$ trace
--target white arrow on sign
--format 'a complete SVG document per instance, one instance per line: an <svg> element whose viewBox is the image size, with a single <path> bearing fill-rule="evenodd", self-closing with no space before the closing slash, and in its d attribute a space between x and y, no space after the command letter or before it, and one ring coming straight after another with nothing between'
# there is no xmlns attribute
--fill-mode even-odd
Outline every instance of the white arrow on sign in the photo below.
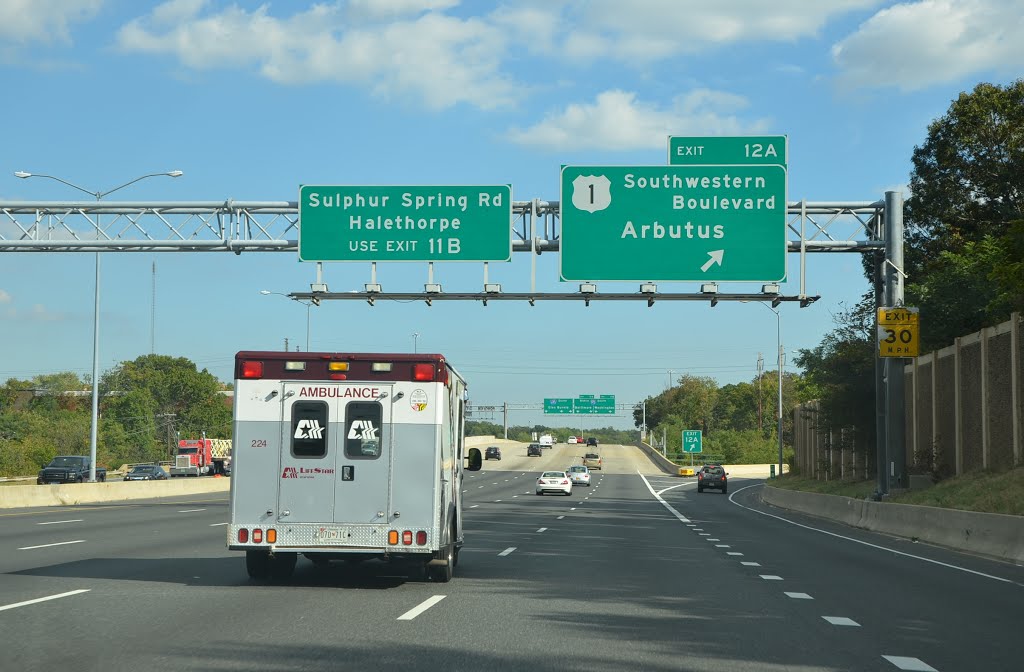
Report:
<svg viewBox="0 0 1024 672"><path fill-rule="evenodd" d="M709 260L704 263L701 268L702 272L707 272L712 265L716 263L721 267L725 250L716 250L708 252Z"/></svg>

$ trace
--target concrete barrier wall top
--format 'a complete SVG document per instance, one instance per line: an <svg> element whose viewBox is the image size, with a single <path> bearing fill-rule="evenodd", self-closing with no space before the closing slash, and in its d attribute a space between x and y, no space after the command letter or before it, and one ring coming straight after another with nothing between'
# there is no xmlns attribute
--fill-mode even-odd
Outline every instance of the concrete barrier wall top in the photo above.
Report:
<svg viewBox="0 0 1024 672"><path fill-rule="evenodd" d="M141 481L69 484L55 485L31 485L5 486L0 489L0 508L14 508L73 505L112 502L222 492L230 491L231 478L218 477L199 477L195 478L174 478L164 481Z"/></svg>

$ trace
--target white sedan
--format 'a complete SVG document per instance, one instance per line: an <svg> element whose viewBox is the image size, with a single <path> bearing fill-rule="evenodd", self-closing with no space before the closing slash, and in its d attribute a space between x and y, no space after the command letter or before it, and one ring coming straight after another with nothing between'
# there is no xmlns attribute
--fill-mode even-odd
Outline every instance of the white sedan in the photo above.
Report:
<svg viewBox="0 0 1024 672"><path fill-rule="evenodd" d="M536 495L541 495L547 492L560 492L565 495L571 495L572 489L572 483L565 471L544 471L537 480L536 491Z"/></svg>
<svg viewBox="0 0 1024 672"><path fill-rule="evenodd" d="M574 436L569 436L567 440L567 444L576 444L578 439Z"/></svg>

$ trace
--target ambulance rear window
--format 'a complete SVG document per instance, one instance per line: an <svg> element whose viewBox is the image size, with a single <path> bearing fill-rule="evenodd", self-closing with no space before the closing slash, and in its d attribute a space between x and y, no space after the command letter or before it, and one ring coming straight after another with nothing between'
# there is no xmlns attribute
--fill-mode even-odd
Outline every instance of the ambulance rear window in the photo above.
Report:
<svg viewBox="0 0 1024 672"><path fill-rule="evenodd" d="M381 442L382 408L379 402L349 402L346 407L346 424L345 457L356 459L375 459L381 456Z"/></svg>
<svg viewBox="0 0 1024 672"><path fill-rule="evenodd" d="M321 401L296 401L292 406L291 433L291 452L294 457L301 458L323 458L327 455L328 435L328 403Z"/></svg>

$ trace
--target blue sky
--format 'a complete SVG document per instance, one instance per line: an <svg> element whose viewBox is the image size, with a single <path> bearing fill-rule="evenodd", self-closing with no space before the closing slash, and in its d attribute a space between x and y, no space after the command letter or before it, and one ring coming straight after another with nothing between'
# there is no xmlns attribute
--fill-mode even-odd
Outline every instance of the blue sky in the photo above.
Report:
<svg viewBox="0 0 1024 672"><path fill-rule="evenodd" d="M515 200L558 200L560 165L658 165L666 162L668 135L789 135L789 200L874 202L893 189L906 191L913 148L955 97L982 81L1008 83L1024 69L1024 3L1019 0L935 0L896 2L865 0L577 1L468 2L424 0L259 3L182 0L161 3L121 0L0 0L0 68L5 94L0 201L88 199L54 180L14 178L14 170L53 175L98 192L143 174L182 169L183 177L146 179L108 198L157 201L296 201L300 184L381 185L511 184ZM671 372L714 377L721 385L753 379L759 351L774 369L777 318L763 306L733 303L626 302L463 303L405 304L334 301L310 310L312 351L440 351L467 377L473 404L538 403L544 398L608 393L629 404L665 389ZM187 357L227 382L236 350L305 346L307 308L274 294L308 290L315 268L291 254L104 254L102 258L101 369L150 352ZM93 253L0 253L0 379L69 370L85 375L92 369ZM823 297L807 309L784 303L780 321L786 350L814 347L833 326L832 316L867 290L858 254L811 256L807 292ZM386 291L419 291L427 277L426 263L379 264L378 279ZM479 291L483 274L481 264L437 264L434 278L448 291ZM326 263L323 278L333 292L359 289L371 279L367 263ZM490 264L490 279L510 292L529 289L530 255L518 252L508 264ZM577 283L559 283L556 253L538 258L539 289L573 292ZM797 255L788 255L790 276L783 293L796 294ZM513 425L545 421L541 413L515 412ZM636 283L598 283L601 291L636 291ZM630 425L627 415L584 422ZM696 284L680 283L662 290L696 292ZM723 291L750 291L751 285L723 285Z"/></svg>

